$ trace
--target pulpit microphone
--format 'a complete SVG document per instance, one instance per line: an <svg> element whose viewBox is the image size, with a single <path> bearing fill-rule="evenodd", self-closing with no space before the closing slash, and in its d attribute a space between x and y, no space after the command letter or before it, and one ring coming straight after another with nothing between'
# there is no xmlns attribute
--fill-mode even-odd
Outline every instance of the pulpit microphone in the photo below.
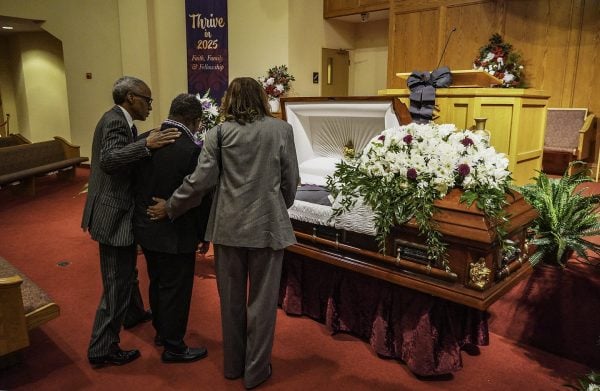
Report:
<svg viewBox="0 0 600 391"><path fill-rule="evenodd" d="M450 38L451 37L453 32L456 31L457 27L453 27L448 36L443 50L438 63L436 67L436 69L439 68L440 65L444 55L449 42Z"/></svg>

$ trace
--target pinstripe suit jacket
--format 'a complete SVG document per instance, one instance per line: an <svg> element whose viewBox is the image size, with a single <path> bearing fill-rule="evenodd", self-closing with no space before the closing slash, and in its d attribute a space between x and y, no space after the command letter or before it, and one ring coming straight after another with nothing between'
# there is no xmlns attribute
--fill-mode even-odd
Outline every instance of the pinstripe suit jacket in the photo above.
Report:
<svg viewBox="0 0 600 391"><path fill-rule="evenodd" d="M208 131L195 171L184 179L184 183L176 190L167 203L167 212L171 218L175 218L200 203L204 194L209 191L218 183L211 209L205 240L212 241L216 244L239 247L282 249L296 242L287 210L293 203L299 179L298 166L292 128L288 123L271 117L266 118L242 126L232 121L222 124L222 146L220 150L223 169L219 180L218 156L219 152L216 127Z"/></svg>
<svg viewBox="0 0 600 391"><path fill-rule="evenodd" d="M133 162L150 155L144 139L134 142L132 132L122 111L118 106L114 106L102 116L96 127L92 147L91 169L86 203L83 211L82 228L89 231L93 239L101 243L114 246L127 246L133 244L134 240L132 221L134 198L132 187Z"/></svg>

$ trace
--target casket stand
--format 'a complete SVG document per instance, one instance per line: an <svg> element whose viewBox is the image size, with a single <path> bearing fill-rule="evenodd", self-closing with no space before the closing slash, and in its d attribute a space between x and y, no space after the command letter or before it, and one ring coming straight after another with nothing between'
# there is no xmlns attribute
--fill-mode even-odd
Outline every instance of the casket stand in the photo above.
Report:
<svg viewBox="0 0 600 391"><path fill-rule="evenodd" d="M536 212L517 194L508 198L511 217L507 237L514 242L518 250L510 254L503 254L497 243L493 227L475 206L469 207L459 202L460 190L454 190L446 198L437 202L438 212L434 217L448 247L449 268L427 263L426 248L414 222L393 228L387 240L384 253L379 252L372 227L362 227L369 223L361 217L347 228L342 221L329 221L326 205L314 206L322 212L305 215L306 206L299 201L289 210L298 243L285 251L280 303L287 314L306 315L326 324L335 332L347 332L369 341L378 354L403 360L413 372L420 375L435 375L449 373L461 369L460 348L467 343L485 345L488 340L486 308L532 271L527 260L526 231ZM392 98L374 97L370 98L287 98L282 100L283 118L293 125L302 183L323 185L325 176L330 175L341 158L343 147L350 140L359 152L370 139L384 129L399 124Z"/></svg>

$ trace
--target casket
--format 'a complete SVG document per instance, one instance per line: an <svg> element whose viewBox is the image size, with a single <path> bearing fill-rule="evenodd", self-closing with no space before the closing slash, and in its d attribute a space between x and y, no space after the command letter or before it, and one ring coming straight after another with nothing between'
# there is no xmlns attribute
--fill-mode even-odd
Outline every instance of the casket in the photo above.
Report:
<svg viewBox="0 0 600 391"><path fill-rule="evenodd" d="M419 234L417 225L413 221L392 228L382 252L375 238L375 229L367 208L359 203L353 210L338 218L331 219L332 206L297 200L289 212L298 242L286 250L308 259L333 265L474 308L484 310L513 286L532 272L528 261L527 228L537 213L517 192L507 197L509 220L506 239L511 240L516 250L505 253L499 245L493 225L475 205L469 206L460 202L461 191L456 189L443 199L436 202L438 211L434 217L447 246L447 263L433 264L428 260L424 237ZM302 184L325 186L327 176L335 172L335 164L341 160L349 144L358 152L365 147L370 139L386 128L399 125L402 121L392 97L379 97L307 98L290 97L282 99L282 118L293 126Z"/></svg>

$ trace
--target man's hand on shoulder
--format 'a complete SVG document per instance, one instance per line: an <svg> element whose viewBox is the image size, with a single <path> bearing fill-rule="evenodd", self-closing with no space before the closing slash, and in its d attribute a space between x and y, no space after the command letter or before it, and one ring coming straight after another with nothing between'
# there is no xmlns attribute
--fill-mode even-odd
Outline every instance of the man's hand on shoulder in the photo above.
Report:
<svg viewBox="0 0 600 391"><path fill-rule="evenodd" d="M169 144L173 143L181 134L181 132L175 128L169 128L162 131L157 128L150 131L148 136L146 139L146 147L149 149L157 149Z"/></svg>

